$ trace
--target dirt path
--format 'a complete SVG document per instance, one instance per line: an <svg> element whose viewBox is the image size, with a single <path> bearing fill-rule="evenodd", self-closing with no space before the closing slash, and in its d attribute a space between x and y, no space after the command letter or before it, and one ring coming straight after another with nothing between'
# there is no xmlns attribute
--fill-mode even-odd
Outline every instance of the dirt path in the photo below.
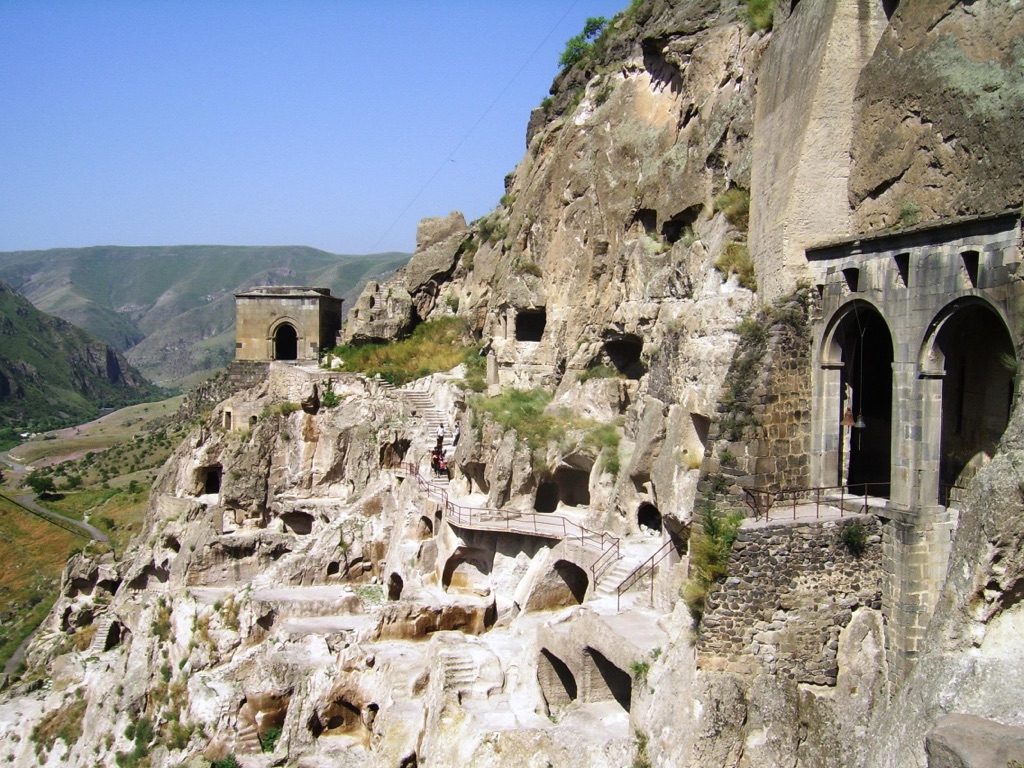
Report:
<svg viewBox="0 0 1024 768"><path fill-rule="evenodd" d="M36 503L34 493L15 495L14 500L22 506L44 517L56 518L63 522L79 529L88 537L109 545L111 540L105 533L88 523L56 513L43 507Z"/></svg>

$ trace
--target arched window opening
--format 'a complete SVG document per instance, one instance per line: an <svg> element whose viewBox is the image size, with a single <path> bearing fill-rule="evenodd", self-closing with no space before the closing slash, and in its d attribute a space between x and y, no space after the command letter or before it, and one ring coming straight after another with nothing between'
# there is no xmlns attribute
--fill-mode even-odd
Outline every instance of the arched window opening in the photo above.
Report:
<svg viewBox="0 0 1024 768"><path fill-rule="evenodd" d="M661 532L662 528L662 517L660 512L656 506L650 503L646 502L639 506L637 514L637 520L639 528L655 532Z"/></svg>
<svg viewBox="0 0 1024 768"><path fill-rule="evenodd" d="M975 288L979 287L979 252L973 251L964 251L961 255L967 287Z"/></svg>
<svg viewBox="0 0 1024 768"><path fill-rule="evenodd" d="M526 342L537 342L541 341L546 325L546 311L542 308L540 309L521 310L516 314L515 323L515 336L517 341Z"/></svg>
<svg viewBox="0 0 1024 768"><path fill-rule="evenodd" d="M225 410L223 414L223 429L230 431L232 428L232 411Z"/></svg>
<svg viewBox="0 0 1024 768"><path fill-rule="evenodd" d="M952 486L964 487L992 455L1008 423L1012 404L1017 359L1009 332L1000 317L985 305L978 303L960 308L944 323L936 338L936 344L945 362L945 371L942 382L941 450L940 457L940 503L948 504Z"/></svg>
<svg viewBox="0 0 1024 768"><path fill-rule="evenodd" d="M298 355L298 336L295 328L290 323L282 323L277 329L274 335L274 359L288 361L297 359Z"/></svg>
<svg viewBox="0 0 1024 768"><path fill-rule="evenodd" d="M394 601L399 600L401 596L404 586L404 581L400 575L396 572L394 572L389 576L388 589L388 599Z"/></svg>

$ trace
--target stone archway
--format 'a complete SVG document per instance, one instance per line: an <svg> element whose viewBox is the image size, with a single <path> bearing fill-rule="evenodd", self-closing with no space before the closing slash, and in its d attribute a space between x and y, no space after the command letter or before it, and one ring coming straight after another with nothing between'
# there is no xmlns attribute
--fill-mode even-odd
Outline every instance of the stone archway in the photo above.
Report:
<svg viewBox="0 0 1024 768"><path fill-rule="evenodd" d="M273 359L290 361L298 359L298 334L295 327L290 322L283 322L277 326L273 334Z"/></svg>
<svg viewBox="0 0 1024 768"><path fill-rule="evenodd" d="M821 357L827 385L818 394L823 420L822 427L829 436L823 462L826 469L824 485L845 485L854 493L889 498L891 489L893 403L893 367L894 355L892 334L886 321L876 307L862 299L844 304L834 315L830 330L825 334Z"/></svg>
<svg viewBox="0 0 1024 768"><path fill-rule="evenodd" d="M922 378L941 382L940 405L925 416L931 421L930 432L938 436L940 445L937 497L940 504L949 505L952 488L965 486L993 454L1008 423L1013 401L1017 359L1012 338L1004 319L983 299L968 299L955 302L943 309L933 323L921 355Z"/></svg>

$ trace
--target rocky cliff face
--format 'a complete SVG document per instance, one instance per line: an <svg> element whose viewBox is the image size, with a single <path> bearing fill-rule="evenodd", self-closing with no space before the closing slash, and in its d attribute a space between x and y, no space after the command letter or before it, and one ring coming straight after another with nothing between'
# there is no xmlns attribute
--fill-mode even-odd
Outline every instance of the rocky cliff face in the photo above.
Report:
<svg viewBox="0 0 1024 768"><path fill-rule="evenodd" d="M1016 425L965 508L931 649L893 700L885 654L885 627L873 586L852 578L831 592L822 574L851 558L830 556L829 524L795 534L816 574L790 587L786 545L757 548L774 568L772 602L753 632L759 667L712 663L679 592L692 557L688 545L698 498L737 501L735 483L795 482L804 477L813 289L803 285L806 245L897 223L911 188L921 213L947 215L1019 205L1020 155L994 152L1020 124L1012 108L1020 15L1013 4L832 1L777 2L775 30L750 32L740 4L707 0L645 0L618 16L585 60L561 73L527 125L527 149L495 211L468 225L458 212L421 223L415 256L391 280L370 284L349 314L348 338L360 342L398 338L423 321L454 314L464 317L487 361L486 393L535 388L547 395L556 435L539 446L476 407L459 370L396 389L358 376L273 364L265 383L225 400L178 451L154 490L147 526L121 563L83 557L68 570L63 597L31 650L36 672L0 710L1 754L14 764L200 764L232 753L245 765L505 766L636 765L749 766L926 765L926 742L955 753L964 720L934 730L940 714L967 713L1009 726L1024 724L1012 692L1019 687L1019 506ZM432 477L426 460L438 424L458 421L461 439L442 438L452 464L451 477ZM719 611L702 631L734 631L728 579L712 597ZM804 626L823 633L822 648L786 624L797 599ZM970 100L947 104L953 83L979 83ZM991 160L984 170L955 147L968 145ZM760 559L737 580L756 590ZM788 673L812 656L815 674ZM615 439L594 440L594 426L610 427ZM83 738L55 737L69 723Z"/></svg>

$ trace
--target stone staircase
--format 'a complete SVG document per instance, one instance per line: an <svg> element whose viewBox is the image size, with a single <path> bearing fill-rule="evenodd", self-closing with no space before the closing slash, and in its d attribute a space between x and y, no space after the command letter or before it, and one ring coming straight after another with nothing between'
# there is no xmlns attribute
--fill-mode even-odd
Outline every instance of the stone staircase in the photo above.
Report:
<svg viewBox="0 0 1024 768"><path fill-rule="evenodd" d="M416 432L416 445L429 452L436 444L436 434L439 425L444 424L446 431L443 446L446 455L450 455L454 446L452 444L452 425L448 423L446 416L436 405L429 391L419 390L408 386L394 391L404 400L409 407L411 415L418 420L418 428Z"/></svg>
<svg viewBox="0 0 1024 768"><path fill-rule="evenodd" d="M620 584L642 561L631 558L620 558L604 574L593 590L593 597L614 597Z"/></svg>
<svg viewBox="0 0 1024 768"><path fill-rule="evenodd" d="M442 657L444 676L444 689L462 692L467 692L471 690L478 677L477 663L472 659L460 654L450 653L445 653Z"/></svg>
<svg viewBox="0 0 1024 768"><path fill-rule="evenodd" d="M86 653L87 656L95 656L104 652L109 633L112 626L116 619L111 613L106 612L97 621L95 627L95 632Z"/></svg>
<svg viewBox="0 0 1024 768"><path fill-rule="evenodd" d="M254 722L245 722L235 731L233 752L237 754L257 754L262 752L262 746L259 739L258 728Z"/></svg>

